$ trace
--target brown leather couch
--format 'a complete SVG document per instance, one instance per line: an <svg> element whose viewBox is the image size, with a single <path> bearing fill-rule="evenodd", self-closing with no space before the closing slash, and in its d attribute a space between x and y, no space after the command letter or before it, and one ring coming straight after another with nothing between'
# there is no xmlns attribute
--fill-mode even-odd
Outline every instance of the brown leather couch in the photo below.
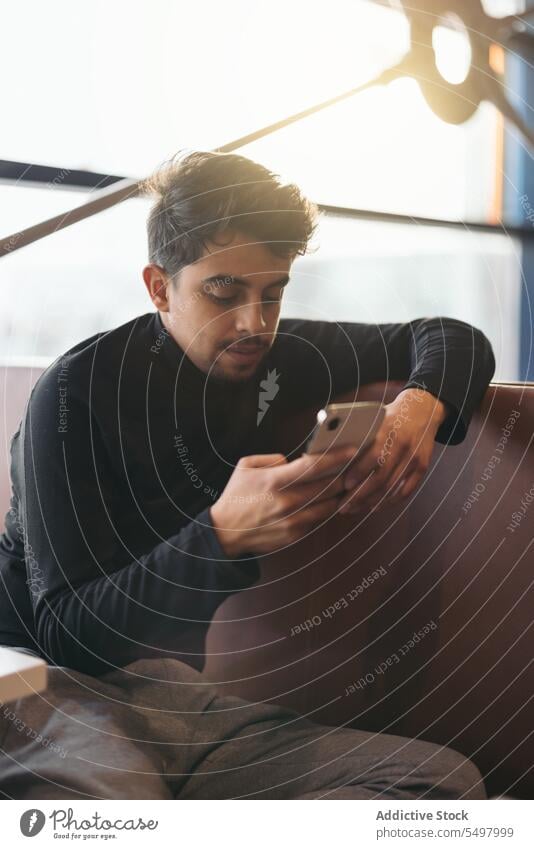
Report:
<svg viewBox="0 0 534 849"><path fill-rule="evenodd" d="M317 721L421 738L448 745L471 757L484 775L488 793L532 798L534 787L534 553L533 538L534 510L534 384L491 384L461 446L436 446L431 468L416 494L405 504L384 509L361 520L337 516L287 551L261 559L262 577L257 585L226 601L218 611L208 636L206 676L227 693L289 706ZM0 367L0 510L2 518L9 505L9 443L39 369ZM291 453L312 427L316 410L305 410L280 433L280 450ZM390 400L402 388L401 384L362 386L358 399Z"/></svg>
<svg viewBox="0 0 534 849"><path fill-rule="evenodd" d="M534 384L491 384L462 445L435 448L432 465L419 489L405 505L387 509L361 520L337 516L286 552L263 558L261 582L221 605L209 633L207 674L223 691L254 700L269 700L289 706L317 721L415 737L449 745L471 757L485 777L488 793L532 798L534 787L534 447ZM312 427L315 411L309 410L286 426L284 453L290 453ZM362 386L358 400L392 400L402 384ZM526 513L518 522L525 494L530 492Z"/></svg>

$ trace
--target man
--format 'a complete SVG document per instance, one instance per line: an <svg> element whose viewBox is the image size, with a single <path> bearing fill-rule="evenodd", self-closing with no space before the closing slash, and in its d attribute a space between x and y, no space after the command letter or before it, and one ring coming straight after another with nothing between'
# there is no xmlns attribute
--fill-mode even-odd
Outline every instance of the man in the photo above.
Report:
<svg viewBox="0 0 534 849"><path fill-rule="evenodd" d="M293 185L284 185L267 169L241 156L197 152L170 163L145 186L158 197L148 219L149 262L142 274L155 311L83 341L57 359L37 382L12 445L12 502L1 543L0 643L38 653L49 661L50 685L45 695L17 703L16 714L71 754L62 761L36 745L19 761L16 734L5 722L0 790L15 798L235 798L380 798L485 798L477 768L455 751L406 738L318 726L284 709L220 696L202 677L205 634L215 610L228 595L251 586L260 575L256 557L290 545L337 510L359 511L412 494L428 466L435 441L459 443L495 369L491 346L481 332L463 322L440 318L385 325L279 320L281 301L295 256L304 253L316 225L316 210ZM404 378L406 387L390 405L373 447L355 460L356 447L289 459L276 449L277 428L293 410L327 400L364 382ZM404 403L413 400L411 414L385 452L386 439ZM270 404L257 409L266 379Z"/></svg>

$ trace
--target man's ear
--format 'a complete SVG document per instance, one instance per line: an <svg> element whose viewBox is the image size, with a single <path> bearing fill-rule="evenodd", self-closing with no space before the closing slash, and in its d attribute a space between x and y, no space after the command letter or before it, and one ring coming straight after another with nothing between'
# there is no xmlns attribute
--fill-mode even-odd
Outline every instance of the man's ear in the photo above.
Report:
<svg viewBox="0 0 534 849"><path fill-rule="evenodd" d="M150 298L158 311L169 312L169 305L167 293L167 286L170 285L170 281L165 271L161 266L151 263L143 268L142 276Z"/></svg>

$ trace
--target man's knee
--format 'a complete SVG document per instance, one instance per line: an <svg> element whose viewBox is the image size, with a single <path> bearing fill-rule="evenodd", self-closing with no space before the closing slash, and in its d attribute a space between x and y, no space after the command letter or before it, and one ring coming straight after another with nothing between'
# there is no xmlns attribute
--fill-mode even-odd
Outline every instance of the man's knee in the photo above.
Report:
<svg viewBox="0 0 534 849"><path fill-rule="evenodd" d="M419 768L419 773L432 790L426 795L438 798L473 799L487 799L483 778L477 766L466 756L454 749L433 744L428 744L428 758L422 762Z"/></svg>

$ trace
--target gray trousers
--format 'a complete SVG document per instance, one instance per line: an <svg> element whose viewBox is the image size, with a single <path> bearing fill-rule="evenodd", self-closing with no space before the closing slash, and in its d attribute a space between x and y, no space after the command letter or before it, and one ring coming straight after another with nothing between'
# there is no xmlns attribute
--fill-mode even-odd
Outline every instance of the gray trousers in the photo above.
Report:
<svg viewBox="0 0 534 849"><path fill-rule="evenodd" d="M50 666L48 690L0 706L0 798L11 799L466 799L487 799L480 771L469 759L451 748L405 737L316 724L288 709L266 703L252 703L233 696L223 696L195 670L174 659L142 659L97 678L63 667Z"/></svg>

